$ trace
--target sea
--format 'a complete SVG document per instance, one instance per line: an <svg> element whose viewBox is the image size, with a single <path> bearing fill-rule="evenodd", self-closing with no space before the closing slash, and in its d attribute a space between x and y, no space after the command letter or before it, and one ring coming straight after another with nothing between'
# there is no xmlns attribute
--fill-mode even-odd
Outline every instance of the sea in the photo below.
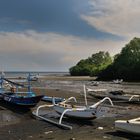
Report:
<svg viewBox="0 0 140 140"><path fill-rule="evenodd" d="M35 71L8 71L4 72L4 73L7 78L13 78L24 77L24 78L28 76L29 73L33 75L42 77L43 76L61 76L70 75L69 72L49 72Z"/></svg>

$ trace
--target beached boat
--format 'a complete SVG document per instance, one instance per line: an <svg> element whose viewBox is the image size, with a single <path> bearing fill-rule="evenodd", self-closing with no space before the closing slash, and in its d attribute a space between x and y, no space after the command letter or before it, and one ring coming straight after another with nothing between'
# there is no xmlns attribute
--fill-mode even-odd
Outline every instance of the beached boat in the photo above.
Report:
<svg viewBox="0 0 140 140"><path fill-rule="evenodd" d="M121 90L115 91L105 92L101 90L102 91L98 90L100 91L93 90L88 88L87 90L90 96L101 99L105 97L108 97L112 99L113 100L121 100L125 102L140 103L140 95L136 95L125 93Z"/></svg>
<svg viewBox="0 0 140 140"><path fill-rule="evenodd" d="M99 81L92 81L88 84L91 86L98 86L100 84Z"/></svg>
<svg viewBox="0 0 140 140"><path fill-rule="evenodd" d="M83 119L85 120L94 119L98 117L99 117L99 110L97 109L99 105L103 103L104 101L109 100L109 101L113 107L113 104L111 100L109 99L111 98L106 97L98 102L90 106L87 105L86 92L85 93L85 106L81 106L73 105L66 103L68 102L73 99L74 99L75 103L76 101L75 97L71 97L64 101L57 104L56 105L55 100L53 104L54 105L43 105L38 107L37 110L33 111L33 115L46 121L60 126L65 128L72 129L72 126L67 125L62 123L62 120L65 115L65 117L74 118ZM52 107L54 111L55 110L59 115L60 113L60 118L58 122L45 117L44 115L48 113L46 111L45 114L41 114L40 116L40 109L45 107ZM102 114L103 116L106 112L107 114L106 110L102 110ZM84 91L86 91L85 89Z"/></svg>
<svg viewBox="0 0 140 140"><path fill-rule="evenodd" d="M140 117L138 118L137 118L129 120L119 120L115 121L115 128L118 130L127 132L132 133L140 134Z"/></svg>
<svg viewBox="0 0 140 140"><path fill-rule="evenodd" d="M36 81L40 78L38 78L39 74L35 75L31 75L30 80L31 81Z"/></svg>
<svg viewBox="0 0 140 140"><path fill-rule="evenodd" d="M96 92L94 93L99 92L106 92L108 90L106 89L96 89L86 88L87 92Z"/></svg>
<svg viewBox="0 0 140 140"><path fill-rule="evenodd" d="M56 104L57 103L61 102L65 100L64 98L56 97L45 96L40 100L47 102L51 102L52 103L54 99Z"/></svg>
<svg viewBox="0 0 140 140"><path fill-rule="evenodd" d="M31 92L14 92L16 93L12 92L6 92L1 96L3 96L3 100L10 103L26 107L31 107L36 106L36 104L40 101L43 96L43 95L36 96L35 93Z"/></svg>
<svg viewBox="0 0 140 140"><path fill-rule="evenodd" d="M14 82L10 80L3 77L3 79L2 77L3 81L6 81L12 85L11 91L3 91L1 94L2 99L7 102L17 105L29 107L33 107L34 106L40 101L43 96L44 95L37 95L33 92L31 90L30 78L30 74L29 73L28 80L28 86L25 86L21 84L17 83ZM18 89L19 85L21 87L28 88L28 91L26 92L19 92ZM3 87L3 85L0 86Z"/></svg>
<svg viewBox="0 0 140 140"><path fill-rule="evenodd" d="M63 102L59 104L55 104L53 108L58 114L64 114L64 116L73 118L86 119L95 119L96 117L96 109L91 107L81 106L74 105L63 103L65 102Z"/></svg>
<svg viewBox="0 0 140 140"><path fill-rule="evenodd" d="M123 81L123 79L115 79L117 80L113 80L113 83L117 84L121 84Z"/></svg>

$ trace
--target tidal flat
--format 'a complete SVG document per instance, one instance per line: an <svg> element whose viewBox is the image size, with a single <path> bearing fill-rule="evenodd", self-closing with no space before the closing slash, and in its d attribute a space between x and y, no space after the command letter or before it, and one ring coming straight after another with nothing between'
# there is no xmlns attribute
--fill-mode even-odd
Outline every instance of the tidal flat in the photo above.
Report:
<svg viewBox="0 0 140 140"><path fill-rule="evenodd" d="M32 114L32 111L36 109L40 105L47 103L41 100L36 107L29 109L23 109L4 102L0 100L0 140L50 140L48 139L57 140L102 140L106 139L119 140L128 140L132 139L136 140L140 139L140 136L128 133L117 131L114 125L114 121L120 119L129 119L134 118L140 116L140 108L139 104L135 104L121 103L118 102L114 103L116 107L113 108L111 107L110 115L106 115L105 117L101 117L93 120L87 121L78 120L72 119L64 119L64 123L70 124L73 128L72 130L66 130L58 127L54 125L41 120L36 119ZM64 77L58 77L52 76L52 80L50 76L43 78L39 78L39 82L32 82L32 90L38 94L42 94L50 96L54 96L66 98L73 96L77 98L77 102L84 105L84 97L82 96L83 90L83 85L89 83L92 79L87 77L85 78L80 77L76 78ZM139 83L124 83L120 85L116 85L109 82L103 82L97 87L91 87L94 88L109 88L110 90L115 89L113 90L122 89L126 91L133 94L137 93L138 94L140 90ZM87 96L89 106L90 105L98 101L98 100L91 97Z"/></svg>

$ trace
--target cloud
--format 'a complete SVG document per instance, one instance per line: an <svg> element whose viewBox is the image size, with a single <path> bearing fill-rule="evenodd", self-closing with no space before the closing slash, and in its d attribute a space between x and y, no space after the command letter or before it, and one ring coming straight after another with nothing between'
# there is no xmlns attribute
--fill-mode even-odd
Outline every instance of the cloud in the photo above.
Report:
<svg viewBox="0 0 140 140"><path fill-rule="evenodd" d="M68 71L69 68L77 63L80 59L84 59L101 50L104 51L109 51L113 55L120 51L125 42L106 40L98 41L100 40L92 39L83 39L75 36L67 35L63 35L52 33L40 33L30 30L23 32L1 32L0 35L0 67L6 70L31 70L62 71Z"/></svg>
<svg viewBox="0 0 140 140"><path fill-rule="evenodd" d="M123 36L125 38L129 39L135 36L139 36L140 34L140 17L139 19L140 12L140 8L139 10L140 5L140 1L138 0L97 0L89 0L89 4L91 5L90 10L87 14L83 14L82 13L81 18L88 22L88 24L94 27L95 27L101 31L106 32L113 34L115 34L119 36Z"/></svg>
<svg viewBox="0 0 140 140"><path fill-rule="evenodd" d="M11 1L7 0L0 0L0 31L13 32L29 30L33 30L39 32L53 32L59 34L67 35L71 35L86 38L93 38L100 39L107 38L120 39L119 37L112 34L97 30L95 27L90 25L84 20L80 17L81 14L86 12L90 6L87 1L83 0L39 0L22 0L24 1L15 0Z"/></svg>
<svg viewBox="0 0 140 140"><path fill-rule="evenodd" d="M99 51L109 51L113 55L119 52L124 45L131 39L135 36L140 35L140 21L139 17L140 13L139 6L140 8L140 0L115 0L117 1L109 0L58 0L39 0L29 0L31 1L26 0L22 1L16 0L10 2L9 0L1 0L0 3L0 67L6 70L30 70L63 71L67 70L72 66L76 64L80 59L86 58Z"/></svg>

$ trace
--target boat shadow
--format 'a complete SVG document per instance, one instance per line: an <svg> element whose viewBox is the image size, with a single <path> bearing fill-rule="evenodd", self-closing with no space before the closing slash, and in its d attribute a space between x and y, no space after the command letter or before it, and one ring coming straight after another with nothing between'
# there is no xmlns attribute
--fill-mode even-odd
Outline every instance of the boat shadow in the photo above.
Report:
<svg viewBox="0 0 140 140"><path fill-rule="evenodd" d="M75 118L63 118L63 122L68 123L72 125L80 127L85 126L93 126L94 125L93 120L87 120Z"/></svg>
<svg viewBox="0 0 140 140"><path fill-rule="evenodd" d="M140 140L140 135L138 134L134 134L120 131L117 131L113 132L106 132L106 134L112 135L112 136L124 138L130 140Z"/></svg>
<svg viewBox="0 0 140 140"><path fill-rule="evenodd" d="M25 114L26 114L30 112L31 112L30 108L18 106L7 102L2 100L0 100L0 108L4 110L10 110L15 113L18 114L22 114L20 115Z"/></svg>

